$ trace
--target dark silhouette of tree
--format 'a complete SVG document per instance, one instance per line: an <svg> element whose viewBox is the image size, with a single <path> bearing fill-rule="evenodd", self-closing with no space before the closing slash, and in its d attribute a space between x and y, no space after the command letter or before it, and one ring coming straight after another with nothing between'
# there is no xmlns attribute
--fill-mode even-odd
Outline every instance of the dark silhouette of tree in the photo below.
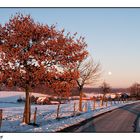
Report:
<svg viewBox="0 0 140 140"><path fill-rule="evenodd" d="M139 98L140 96L140 84L139 83L135 83L129 88L131 96L132 97Z"/></svg>
<svg viewBox="0 0 140 140"><path fill-rule="evenodd" d="M103 95L101 104L103 107L103 104L105 100L106 94L110 92L111 90L111 86L110 88L109 84L104 81L100 87L101 92Z"/></svg>

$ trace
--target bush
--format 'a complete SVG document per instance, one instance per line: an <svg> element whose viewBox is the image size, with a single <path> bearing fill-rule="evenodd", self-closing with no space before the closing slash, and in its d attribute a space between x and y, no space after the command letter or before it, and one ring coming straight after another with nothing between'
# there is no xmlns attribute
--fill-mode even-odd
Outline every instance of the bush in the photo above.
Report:
<svg viewBox="0 0 140 140"><path fill-rule="evenodd" d="M32 95L30 98L31 102L32 103L36 103L36 97Z"/></svg>
<svg viewBox="0 0 140 140"><path fill-rule="evenodd" d="M17 100L18 103L22 103L25 102L25 99L20 96Z"/></svg>

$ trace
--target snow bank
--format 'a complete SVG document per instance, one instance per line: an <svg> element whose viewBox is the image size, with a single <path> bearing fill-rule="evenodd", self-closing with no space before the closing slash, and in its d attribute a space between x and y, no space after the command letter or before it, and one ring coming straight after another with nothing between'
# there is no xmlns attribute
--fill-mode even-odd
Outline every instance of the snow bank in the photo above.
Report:
<svg viewBox="0 0 140 140"><path fill-rule="evenodd" d="M138 102L140 102L140 101L134 101L136 102L131 102L120 104L118 104L111 106L100 108L97 109L93 111L89 111L78 116L72 117L65 119L60 120L49 125L48 124L38 128L32 128L26 131L27 132L56 132L64 129L65 128L66 128L79 123L90 118L97 116L104 113L115 109L123 106L126 105Z"/></svg>
<svg viewBox="0 0 140 140"><path fill-rule="evenodd" d="M74 116L73 118L74 103L76 103L76 113L80 113L78 111L78 100L73 100L69 102L66 104L61 104L60 111L60 119L56 119L56 113L57 105L32 105L31 108L31 122L33 122L33 116L35 108L36 106L37 108L37 124L40 126L38 127L32 125L28 125L21 123L22 121L23 114L24 104L20 104L14 101L20 96L24 96L24 92L0 92L0 108L3 109L3 119L2 123L1 132L54 132L59 131L67 127L74 125L92 117L96 116L100 114L114 109L123 106L127 104L131 104L136 102L140 102L140 101L131 102L133 101L122 103L110 105L112 104L108 103L108 107L104 106L100 108L100 102L96 102L96 110L93 111L93 101L84 101L83 104L83 110L85 110L85 106L86 104L87 108L86 112L82 112L79 116ZM35 97L36 96L42 96L42 94L33 93Z"/></svg>

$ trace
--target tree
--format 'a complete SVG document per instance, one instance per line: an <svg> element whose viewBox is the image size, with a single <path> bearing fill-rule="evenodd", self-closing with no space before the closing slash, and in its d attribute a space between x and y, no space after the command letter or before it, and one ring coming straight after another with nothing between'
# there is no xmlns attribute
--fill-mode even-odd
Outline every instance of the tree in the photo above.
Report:
<svg viewBox="0 0 140 140"><path fill-rule="evenodd" d="M140 96L140 84L139 83L135 83L129 88L131 96L134 97L139 98Z"/></svg>
<svg viewBox="0 0 140 140"><path fill-rule="evenodd" d="M98 63L94 62L92 58L91 57L87 57L84 61L80 62L79 62L78 66L77 70L78 69L80 73L80 77L75 81L77 81L78 89L80 97L79 102L79 111L82 111L82 105L83 89L84 85L89 85L94 84L98 81L101 74L101 68L100 63Z"/></svg>
<svg viewBox="0 0 140 140"><path fill-rule="evenodd" d="M31 113L30 106L30 93L35 86L40 85L44 85L55 89L56 88L54 84L52 84L54 80L60 72L60 70L63 77L66 75L65 70L72 69L76 66L77 62L83 60L87 54L86 48L87 46L83 38L81 37L77 39L75 35L68 34L64 35L64 30L58 31L54 25L50 26L38 23L35 22L29 15L25 16L21 14L16 14L15 16L11 17L9 21L4 25L0 25L0 59L1 63L0 68L0 82L6 85L11 86L17 86L23 88L25 91L26 100L25 104L24 113L23 119L25 123L30 124L30 117ZM73 78L77 77L77 71L73 71Z"/></svg>
<svg viewBox="0 0 140 140"><path fill-rule="evenodd" d="M101 91L103 95L101 104L103 107L103 103L105 99L107 93L109 93L111 89L109 85L109 84L104 81L100 87Z"/></svg>

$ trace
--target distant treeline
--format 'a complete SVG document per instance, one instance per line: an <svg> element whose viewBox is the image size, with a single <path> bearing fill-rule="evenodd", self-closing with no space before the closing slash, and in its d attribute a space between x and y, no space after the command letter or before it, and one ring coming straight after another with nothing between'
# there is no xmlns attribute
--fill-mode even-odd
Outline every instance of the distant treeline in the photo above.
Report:
<svg viewBox="0 0 140 140"><path fill-rule="evenodd" d="M39 86L35 88L34 88L32 92L40 93L45 94L55 94L52 90L47 88L43 86ZM83 93L101 93L101 92L100 88L85 87L83 90ZM23 89L16 87L11 87L11 88L3 86L0 90L3 91L23 91ZM119 92L128 92L130 91L126 88L112 88L111 91L112 92L114 93ZM77 88L73 88L75 89L72 89L71 94L75 96L75 95L78 96L78 92Z"/></svg>

